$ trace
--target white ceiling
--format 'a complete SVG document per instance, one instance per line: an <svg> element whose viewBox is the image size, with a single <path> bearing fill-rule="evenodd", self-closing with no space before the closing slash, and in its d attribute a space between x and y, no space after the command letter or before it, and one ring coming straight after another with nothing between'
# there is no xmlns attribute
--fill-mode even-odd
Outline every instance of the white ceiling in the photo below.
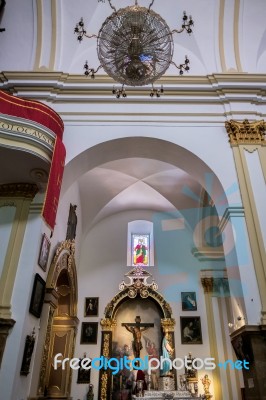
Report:
<svg viewBox="0 0 266 400"><path fill-rule="evenodd" d="M88 228L104 218L117 213L127 211L141 210L161 212L172 212L190 207L196 207L199 205L202 188L200 184L184 171L170 164L156 160L140 158L129 158L109 162L93 169L83 175L79 180L79 185L82 202L82 212L83 224ZM188 188L196 195L194 200L186 194Z"/></svg>
<svg viewBox="0 0 266 400"><path fill-rule="evenodd" d="M265 24L266 2L261 0L163 0L155 0L151 9L163 17L171 30L180 29L184 10L193 17L194 23L193 34L189 36L186 32L179 34L174 33L174 53L173 60L179 65L184 59L187 54L191 62L190 75L202 75L231 72L265 73L266 56L266 29ZM103 2L96 0L67 0L61 1L45 0L38 2L30 0L9 0L6 5L0 27L6 28L6 32L1 33L0 59L2 71L22 70L47 71L60 71L70 74L83 74L83 65L85 60L89 60L90 66L95 67L99 64L96 49L96 38L86 39L79 45L73 29L82 16L88 34L97 34L103 22L113 12L107 0ZM112 0L113 5L117 9L126 7L134 4L134 0ZM178 75L178 71L172 65L165 75ZM139 6L149 7L151 0L139 0ZM23 25L28 29L20 29Z"/></svg>

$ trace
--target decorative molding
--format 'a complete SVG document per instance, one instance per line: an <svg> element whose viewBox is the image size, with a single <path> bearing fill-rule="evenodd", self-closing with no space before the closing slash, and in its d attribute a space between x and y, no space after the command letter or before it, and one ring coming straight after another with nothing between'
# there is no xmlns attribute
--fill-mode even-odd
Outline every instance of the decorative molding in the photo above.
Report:
<svg viewBox="0 0 266 400"><path fill-rule="evenodd" d="M108 375L107 372L103 372L103 374L101 376L101 385L100 396L100 400L106 400L107 398Z"/></svg>
<svg viewBox="0 0 266 400"><path fill-rule="evenodd" d="M245 211L243 206L240 206L236 207L227 207L219 223L218 229L219 227L220 232L223 232L227 224L230 220L232 218L238 217L245 218Z"/></svg>
<svg viewBox="0 0 266 400"><path fill-rule="evenodd" d="M201 270L200 275L201 273L201 281L204 291L204 293L211 293L213 297L219 297L221 293L225 296L229 296L230 294L229 284L226 270Z"/></svg>
<svg viewBox="0 0 266 400"><path fill-rule="evenodd" d="M114 319L109 318L105 318L101 320L100 323L101 326L103 331L112 331L114 327L118 326L117 325L117 321Z"/></svg>
<svg viewBox="0 0 266 400"><path fill-rule="evenodd" d="M3 207L17 207L17 206L16 202L12 201L4 201L0 199L0 208Z"/></svg>
<svg viewBox="0 0 266 400"><path fill-rule="evenodd" d="M48 384L51 371L51 359L54 347L53 335L60 337L60 335L67 336L67 340L65 349L65 353L69 358L73 358L77 331L77 326L79 322L77 316L77 278L75 262L75 241L66 240L60 243L56 249L49 271L47 279L46 288L45 302L49 304L50 308L45 340L43 350L41 367L39 380L38 395L43 397L45 388ZM58 299L60 295L60 291L57 287L57 281L59 276L62 271L68 272L67 273L70 284L70 311L69 315L57 315L56 309L58 305ZM64 394L68 398L70 392L72 379L72 371L69 367L61 381Z"/></svg>
<svg viewBox="0 0 266 400"><path fill-rule="evenodd" d="M212 277L203 277L202 276L201 281L204 291L204 293L211 293L213 292L214 282L214 278Z"/></svg>
<svg viewBox="0 0 266 400"><path fill-rule="evenodd" d="M250 122L246 119L243 121L239 121L231 120L225 122L225 126L229 137L229 141L232 146L243 144L256 144L261 145L261 144L265 145L266 143L264 137L266 129L266 125L264 120L252 122Z"/></svg>
<svg viewBox="0 0 266 400"><path fill-rule="evenodd" d="M10 183L8 184L1 184L0 187L0 197L21 197L26 198L33 199L38 192L38 188L36 184L26 183Z"/></svg>
<svg viewBox="0 0 266 400"><path fill-rule="evenodd" d="M217 261L224 260L224 251L222 250L217 250L221 248L221 246L219 246L218 249L214 249L210 247L207 247L193 248L191 252L192 252L193 256L197 258L200 261Z"/></svg>
<svg viewBox="0 0 266 400"><path fill-rule="evenodd" d="M130 283L126 285L124 281L119 285L120 293L116 294L113 298L107 305L104 312L105 316L105 319L114 319L115 314L118 307L122 300L127 297L132 299L138 296L142 298L149 298L153 300L158 304L162 311L164 318L170 318L172 314L172 310L170 305L166 302L164 298L161 294L157 292L158 285L154 281L150 284L145 281L152 276L146 270L143 276L139 275L139 271L135 267L136 273L134 276L134 270L131 270L128 274L124 275L130 278Z"/></svg>
<svg viewBox="0 0 266 400"><path fill-rule="evenodd" d="M149 272L138 266L134 268L128 273L124 275L129 279L129 283L125 283L124 281L121 282L119 286L119 290L122 291L127 288L129 289L128 292L128 296L132 298L135 298L138 294L143 298L147 298L149 295L148 289L150 288L157 292L158 288L158 285L153 279L151 283L146 282L148 279L153 277L152 276Z"/></svg>
<svg viewBox="0 0 266 400"><path fill-rule="evenodd" d="M38 393L39 395L43 395L45 387L45 379L47 367L47 364L49 356L49 351L48 353L49 348L49 344L51 340L51 333L53 317L55 309L52 307L50 307L48 321L45 340L43 349L41 365L39 381Z"/></svg>
<svg viewBox="0 0 266 400"><path fill-rule="evenodd" d="M225 119L265 118L265 99L264 92L266 88L265 79L265 74L228 73L220 73L203 76L185 76L177 80L175 76L163 76L159 81L165 88L165 94L152 103L152 110L143 106L139 112L139 104L147 104L147 89L143 87L129 89L126 103L121 102L121 106L113 108L114 100L112 95L113 81L110 77L101 74L94 80L87 80L86 76L47 71L7 71L0 73L0 88L27 99L33 99L51 104L55 110L59 112L65 122L75 122L79 124L86 122L99 122L103 123L116 122L122 122L132 125L140 122L154 124L158 121L173 124L185 122L198 125L207 123L213 126L224 126ZM100 112L88 108L88 104L100 104L104 105ZM61 104L72 104L69 110L62 110ZM166 113L161 107L162 103L168 106ZM200 102L203 108L197 107ZM182 104L181 108L175 105ZM132 105L128 110L128 104ZM246 104L250 104L249 109Z"/></svg>
<svg viewBox="0 0 266 400"><path fill-rule="evenodd" d="M254 145L256 146L249 145L248 147L244 147L244 150L250 153L252 153L256 151L258 151L258 146Z"/></svg>
<svg viewBox="0 0 266 400"><path fill-rule="evenodd" d="M26 120L27 124L26 126L24 118L22 122L18 117L11 116L9 115L5 115L1 114L0 125L0 134L7 133L13 135L18 141L21 137L26 138L31 138L43 145L47 146L52 152L55 142L55 135L47 128L45 129L35 122L30 120Z"/></svg>
<svg viewBox="0 0 266 400"><path fill-rule="evenodd" d="M108 333L104 333L103 338L103 344L102 355L107 358L108 357L110 357L110 334Z"/></svg>

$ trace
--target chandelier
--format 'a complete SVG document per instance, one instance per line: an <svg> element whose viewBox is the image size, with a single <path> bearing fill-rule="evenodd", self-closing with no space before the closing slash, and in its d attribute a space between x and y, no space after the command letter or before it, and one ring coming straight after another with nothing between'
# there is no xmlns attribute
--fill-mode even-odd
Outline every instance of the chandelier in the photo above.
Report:
<svg viewBox="0 0 266 400"><path fill-rule="evenodd" d="M179 74L183 75L184 71L189 71L189 58L185 57L184 63L178 65L173 62L173 33L180 33L185 30L188 34L192 33L193 20L184 13L182 26L180 30L175 29L171 31L163 18L151 9L154 0L150 4L148 8L139 6L136 0L134 5L116 10L110 0L108 2L113 12L103 23L97 35L88 35L84 27L83 17L77 24L74 31L77 35L77 39L80 43L84 37L91 38L97 38L97 51L100 64L97 68L90 67L87 60L84 65L85 75L94 78L99 69L103 68L107 75L111 77L123 86L117 90L114 86L112 93L118 98L121 96L126 97L125 85L130 86L141 86L152 84L150 96L160 97L163 92L163 86L159 89L155 89L153 85L155 81L159 79L164 74L171 64L175 66L179 70Z"/></svg>

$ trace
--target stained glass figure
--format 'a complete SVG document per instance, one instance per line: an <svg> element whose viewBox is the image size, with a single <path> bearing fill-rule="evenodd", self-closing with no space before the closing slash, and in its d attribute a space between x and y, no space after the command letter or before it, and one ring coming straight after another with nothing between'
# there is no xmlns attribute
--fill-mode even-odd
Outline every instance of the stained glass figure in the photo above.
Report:
<svg viewBox="0 0 266 400"><path fill-rule="evenodd" d="M132 265L137 266L149 266L150 259L149 255L150 251L149 240L149 235L132 234Z"/></svg>

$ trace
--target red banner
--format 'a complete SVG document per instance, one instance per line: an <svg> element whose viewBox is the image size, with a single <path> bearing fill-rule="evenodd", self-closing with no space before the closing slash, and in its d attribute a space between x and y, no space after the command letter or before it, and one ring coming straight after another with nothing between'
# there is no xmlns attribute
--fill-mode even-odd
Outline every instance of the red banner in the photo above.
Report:
<svg viewBox="0 0 266 400"><path fill-rule="evenodd" d="M63 134L64 126L63 122L60 116L52 109L44 104L37 101L23 99L9 94L2 91L0 91L0 113L4 114L11 115L30 120L34 121L43 125L55 133L61 140Z"/></svg>
<svg viewBox="0 0 266 400"><path fill-rule="evenodd" d="M66 152L65 147L60 138L57 138L54 149L53 158L50 170L49 178L47 188L46 196L43 209L43 217L51 229L52 231L54 228L55 222L58 205L61 187L63 175L65 160Z"/></svg>
<svg viewBox="0 0 266 400"><path fill-rule="evenodd" d="M47 188L46 196L43 209L43 217L52 231L54 228L60 192L63 174L66 152L62 140L64 125L60 116L51 108L37 101L23 99L9 94L2 91L0 91L0 113L19 117L28 120L34 121L42 125L52 131L56 136L55 143Z"/></svg>

